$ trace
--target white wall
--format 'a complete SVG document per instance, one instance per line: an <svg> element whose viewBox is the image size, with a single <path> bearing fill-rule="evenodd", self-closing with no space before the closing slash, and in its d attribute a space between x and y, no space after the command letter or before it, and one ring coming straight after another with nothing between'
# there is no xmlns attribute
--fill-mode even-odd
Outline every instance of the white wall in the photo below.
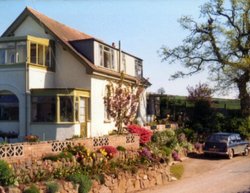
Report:
<svg viewBox="0 0 250 193"><path fill-rule="evenodd" d="M57 44L56 47L56 63L55 82L55 86L59 88L79 88L83 89L90 90L90 76L86 73L86 69L84 65L79 62L69 51L63 49L61 45Z"/></svg>
<svg viewBox="0 0 250 193"><path fill-rule="evenodd" d="M105 88L108 82L107 80L95 78L96 77L92 77L91 80L91 127L89 135L91 135L89 137L106 135L111 131L115 129L114 122L105 122L104 117L104 104Z"/></svg>
<svg viewBox="0 0 250 193"><path fill-rule="evenodd" d="M15 32L15 36L24 36L31 35L43 38L53 39L54 38L50 35L45 33L45 30L37 23L36 22L32 17L28 16L18 28L17 28Z"/></svg>
<svg viewBox="0 0 250 193"><path fill-rule="evenodd" d="M138 110L138 115L137 120L139 124L143 126L143 125L147 123L147 114L146 110L147 106L146 94L146 90L144 90L140 97L140 100Z"/></svg>
<svg viewBox="0 0 250 193"><path fill-rule="evenodd" d="M0 91L5 91L3 90L9 91L16 95L19 101L19 122L1 122L0 120L0 130L5 131L16 131L20 136L21 137L25 136L26 130L25 132L26 127L26 123L25 121L26 117L26 113L25 84L25 71L24 67L19 67L21 68L11 68L3 69L5 68L0 68Z"/></svg>
<svg viewBox="0 0 250 193"><path fill-rule="evenodd" d="M80 137L80 124L48 124L44 123L46 124L31 124L30 129L30 134L39 136L39 139L42 140L64 140L70 138L74 135L79 135Z"/></svg>
<svg viewBox="0 0 250 193"><path fill-rule="evenodd" d="M55 73L50 71L48 71L36 68L30 67L29 70L29 89L40 88L53 88L55 87L54 78Z"/></svg>

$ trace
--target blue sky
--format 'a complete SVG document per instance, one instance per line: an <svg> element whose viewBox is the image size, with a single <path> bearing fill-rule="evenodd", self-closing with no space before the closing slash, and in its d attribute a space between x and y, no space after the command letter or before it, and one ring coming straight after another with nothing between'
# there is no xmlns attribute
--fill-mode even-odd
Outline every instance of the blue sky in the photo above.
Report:
<svg viewBox="0 0 250 193"><path fill-rule="evenodd" d="M199 83L210 82L206 79L207 75L206 71L189 78L180 79L172 81L169 80L171 74L183 68L178 63L169 65L165 62L162 62L157 52L163 44L172 47L179 45L187 33L182 29L177 21L182 15L191 15L195 18L199 18L199 7L207 0L115 0L0 0L0 5L1 9L0 16L0 35L9 26L22 11L27 6L31 7L48 16L64 24L91 35L108 43L116 42L121 41L122 49L143 59L144 61L144 76L153 84L148 90L152 92L157 91L160 87L164 87L166 94L183 95L188 95L186 86L194 86ZM236 93L232 93L225 97L235 97Z"/></svg>

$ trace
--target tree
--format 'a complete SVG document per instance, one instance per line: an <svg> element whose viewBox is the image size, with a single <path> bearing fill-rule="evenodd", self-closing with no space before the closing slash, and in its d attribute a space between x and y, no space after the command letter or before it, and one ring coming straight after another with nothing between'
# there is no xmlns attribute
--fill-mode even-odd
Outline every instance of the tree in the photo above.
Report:
<svg viewBox="0 0 250 193"><path fill-rule="evenodd" d="M250 91L249 87L250 83L250 0L232 0L224 2L223 0L211 0L202 6L200 11L202 19L200 22L195 21L192 17L186 16L181 17L179 21L182 27L191 33L183 40L183 44L172 49L166 47L162 47L161 52L163 60L172 62L179 61L188 69L188 72L178 71L171 77L176 78L192 75L206 68L208 69L212 76L217 82L217 86L221 89L236 87L238 89L241 108L241 113L243 117L250 117Z"/></svg>
<svg viewBox="0 0 250 193"><path fill-rule="evenodd" d="M165 94L165 89L162 87L158 89L157 92L157 93L162 95Z"/></svg>
<svg viewBox="0 0 250 193"><path fill-rule="evenodd" d="M207 129L209 126L212 113L211 104L212 95L212 91L208 86L207 84L202 84L200 83L194 87L187 87L188 93L189 91L189 95L187 98L188 101L194 104L193 112L191 117L191 123L196 131L200 132L200 129Z"/></svg>
<svg viewBox="0 0 250 193"><path fill-rule="evenodd" d="M118 128L118 133L121 134L123 133L123 124L126 125L133 121L136 117L137 112L139 104L140 96L143 91L143 87L138 85L133 85L126 83L125 84L123 73L120 80L116 82L110 82L107 86L107 96L104 97L104 102L106 106L108 115L114 119L116 124L114 125Z"/></svg>

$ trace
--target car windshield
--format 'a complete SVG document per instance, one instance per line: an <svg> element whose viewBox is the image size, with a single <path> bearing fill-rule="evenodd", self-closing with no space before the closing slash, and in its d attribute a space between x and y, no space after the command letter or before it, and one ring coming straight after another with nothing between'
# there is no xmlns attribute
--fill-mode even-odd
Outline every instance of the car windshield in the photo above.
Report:
<svg viewBox="0 0 250 193"><path fill-rule="evenodd" d="M228 135L213 135L209 137L208 141L225 142L229 141L228 140Z"/></svg>

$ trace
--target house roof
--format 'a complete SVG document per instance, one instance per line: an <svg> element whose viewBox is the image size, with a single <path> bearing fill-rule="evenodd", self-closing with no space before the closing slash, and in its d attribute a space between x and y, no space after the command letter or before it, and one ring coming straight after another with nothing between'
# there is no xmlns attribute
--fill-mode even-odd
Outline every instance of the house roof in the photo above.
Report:
<svg viewBox="0 0 250 193"><path fill-rule="evenodd" d="M27 6L24 10L17 18L2 35L2 37L11 36L12 36L14 32L19 26L25 20L27 16L31 16L34 20L36 20L38 24L45 28L46 32L50 33L51 34L65 46L71 53L75 55L77 59L87 67L87 72L91 74L95 72L99 74L103 74L112 76L116 77L120 77L121 73L117 72L107 69L101 68L95 65L73 47L70 42L80 40L95 40L99 42L103 42L91 36L74 29L54 20L35 10ZM131 81L137 81L139 80L135 77L129 75L125 75L125 79L127 79Z"/></svg>

